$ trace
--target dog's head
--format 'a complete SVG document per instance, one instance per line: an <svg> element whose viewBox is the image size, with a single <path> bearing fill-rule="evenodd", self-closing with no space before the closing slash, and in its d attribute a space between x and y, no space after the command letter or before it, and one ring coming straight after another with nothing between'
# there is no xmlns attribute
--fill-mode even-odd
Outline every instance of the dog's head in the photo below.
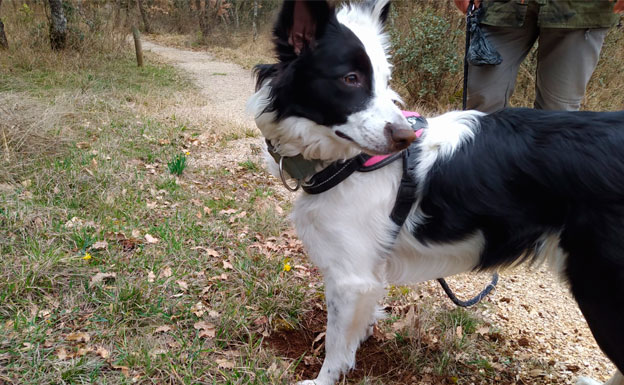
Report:
<svg viewBox="0 0 624 385"><path fill-rule="evenodd" d="M386 154L404 149L415 139L414 133L395 104L399 97L389 86L391 68L386 51L388 38L382 30L389 11L389 0L378 0L343 7L338 13L326 1L310 0L284 1L274 29L274 42L279 63L257 66L257 92L250 102L260 128L265 136L280 147L287 156L302 152L305 157L326 160L344 158L362 151L373 154Z"/></svg>

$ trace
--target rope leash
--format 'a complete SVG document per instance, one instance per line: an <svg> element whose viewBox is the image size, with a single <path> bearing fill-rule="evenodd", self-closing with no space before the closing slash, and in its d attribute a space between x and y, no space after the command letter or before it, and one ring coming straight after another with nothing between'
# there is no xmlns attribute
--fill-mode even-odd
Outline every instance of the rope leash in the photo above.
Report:
<svg viewBox="0 0 624 385"><path fill-rule="evenodd" d="M458 299L449 286L446 281L442 278L437 279L442 288L451 301L457 306L462 307L467 307L472 306L478 303L490 293L496 286L498 282L499 276L496 271L492 276L491 282L476 296L469 300L465 301ZM466 15L466 37L465 46L464 69L463 89L462 98L462 109L466 111L467 103L467 94L468 72L469 65L468 60L468 54L470 47L470 26L468 20L474 11L475 7L474 0L470 0Z"/></svg>

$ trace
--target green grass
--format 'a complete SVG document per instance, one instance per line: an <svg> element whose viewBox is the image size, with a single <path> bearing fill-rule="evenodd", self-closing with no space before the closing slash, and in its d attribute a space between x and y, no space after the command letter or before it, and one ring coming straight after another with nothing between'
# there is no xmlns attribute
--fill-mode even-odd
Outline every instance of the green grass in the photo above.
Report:
<svg viewBox="0 0 624 385"><path fill-rule="evenodd" d="M304 285L282 271L282 256L278 250L268 254L251 246L258 243L258 233L276 236L289 227L285 218L276 214L273 187L260 178L249 180L249 174L260 170L251 160L247 166L227 174L194 169L184 161L194 155L178 155L187 137L196 137L200 130L177 117L162 119L140 113L162 108L169 94L185 95L196 91L172 67L156 63L137 70L130 56L64 71L63 66L18 67L10 77L2 71L0 92L23 95L42 109L64 102L69 95L80 94L71 115L57 122L69 129L67 142L29 162L17 164L17 156L3 182L9 186L0 193L0 382L39 383L130 383L137 380L161 383L173 377L177 383L288 383L284 365L268 373L275 357L260 346L261 335L252 321L262 316L296 323L306 297ZM200 320L215 324L216 337L203 339L193 325ZM231 181L244 178L249 190L232 190ZM70 341L71 333L88 333L89 342ZM98 273L116 274L96 283L91 282ZM173 158L172 172L181 179L173 180L166 163ZM261 211L254 207L260 200L270 203ZM198 302L205 306L205 313L193 312ZM166 325L172 330L155 334L156 328ZM109 353L106 359L95 351L100 348ZM200 194L190 186L206 186ZM218 251L218 256L206 254L208 249ZM215 364L221 358L229 369ZM104 240L107 247L93 248ZM149 243L146 233L158 241ZM233 215L222 211L235 208ZM131 106L141 103L140 111Z"/></svg>
<svg viewBox="0 0 624 385"><path fill-rule="evenodd" d="M172 159L172 160L167 163L168 168L170 173L178 176L182 175L183 172L186 167L186 159L187 159L185 154L176 154Z"/></svg>

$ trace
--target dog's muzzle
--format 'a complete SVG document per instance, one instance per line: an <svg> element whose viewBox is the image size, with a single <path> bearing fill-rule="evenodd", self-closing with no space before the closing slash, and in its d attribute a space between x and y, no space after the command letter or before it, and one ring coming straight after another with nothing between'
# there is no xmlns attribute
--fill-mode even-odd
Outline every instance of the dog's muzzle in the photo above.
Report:
<svg viewBox="0 0 624 385"><path fill-rule="evenodd" d="M397 152L402 150L408 147L417 137L413 129L410 125L401 123L399 124L387 123L384 129L385 135L388 140L391 152Z"/></svg>

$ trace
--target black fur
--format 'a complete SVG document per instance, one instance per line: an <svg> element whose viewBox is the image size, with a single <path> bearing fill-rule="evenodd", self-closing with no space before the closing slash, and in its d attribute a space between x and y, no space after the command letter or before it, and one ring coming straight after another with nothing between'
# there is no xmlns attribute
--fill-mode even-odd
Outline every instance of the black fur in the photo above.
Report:
<svg viewBox="0 0 624 385"><path fill-rule="evenodd" d="M278 60L276 64L256 66L257 81L256 86L258 90L265 81L271 80L271 97L272 101L267 110L276 112L277 120L292 116L303 117L325 126L332 126L346 123L348 116L365 108L372 97L373 71L370 60L361 41L347 28L337 21L334 9L324 1L304 1L317 22L315 41L308 44L298 56L288 40L293 21L294 2L286 1L274 29L274 39ZM357 88L344 83L344 76L354 72L359 77L361 86Z"/></svg>
<svg viewBox="0 0 624 385"><path fill-rule="evenodd" d="M620 370L624 373L624 112L551 112L527 109L508 109L480 118L480 126L473 140L458 149L449 159L438 161L431 169L424 185L421 207L426 219L424 224L417 226L414 235L422 242L446 243L463 239L478 231L482 232L486 241L478 269L485 269L508 265L532 258L546 235L559 235L561 248L567 255L564 275L599 345Z"/></svg>

